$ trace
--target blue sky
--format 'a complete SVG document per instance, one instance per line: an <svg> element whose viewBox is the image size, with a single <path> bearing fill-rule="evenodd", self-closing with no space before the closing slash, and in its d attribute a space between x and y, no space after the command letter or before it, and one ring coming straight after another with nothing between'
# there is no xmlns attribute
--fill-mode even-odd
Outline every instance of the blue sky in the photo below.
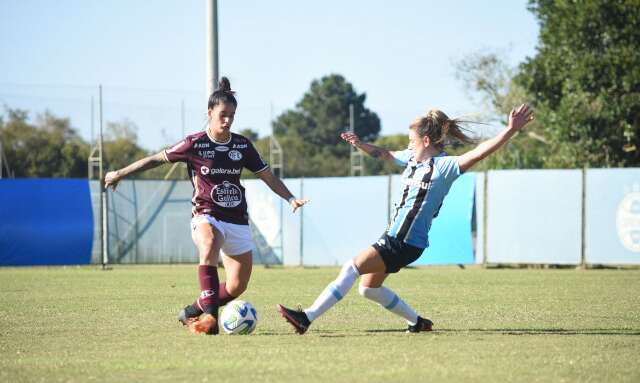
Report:
<svg viewBox="0 0 640 383"><path fill-rule="evenodd" d="M470 53L486 50L503 52L510 65L514 65L535 54L539 27L532 14L526 10L527 0L467 1L388 1L376 0L272 1L218 0L220 73L229 77L240 101L233 129L251 128L263 136L270 133L270 120L286 109L294 108L313 80L332 73L343 74L359 93L367 93L366 106L380 115L383 135L403 133L412 119L431 107L438 107L453 116L482 112L481 105L472 101L455 75L454 63ZM149 149L158 149L180 139L182 135L181 103L185 109L185 133L201 130L205 121L206 105L206 4L204 0L104 1L60 0L2 0L0 5L0 104L29 110L32 116L47 109L62 117L70 117L73 126L87 139L91 136L91 97L95 102L94 128L97 132L98 83L103 85L104 122L129 119L137 125L140 144Z"/></svg>

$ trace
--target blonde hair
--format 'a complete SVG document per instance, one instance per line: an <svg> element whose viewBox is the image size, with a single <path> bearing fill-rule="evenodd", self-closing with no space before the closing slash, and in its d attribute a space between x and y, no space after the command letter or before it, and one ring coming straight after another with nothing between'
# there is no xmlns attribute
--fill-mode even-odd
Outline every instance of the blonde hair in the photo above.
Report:
<svg viewBox="0 0 640 383"><path fill-rule="evenodd" d="M443 111L436 109L431 109L424 115L420 116L410 125L410 129L414 130L420 137L428 136L431 142L437 150L441 150L447 145L453 142L457 142L463 144L475 143L476 141L465 133L467 129L462 127L461 124L470 122L457 119L450 119Z"/></svg>

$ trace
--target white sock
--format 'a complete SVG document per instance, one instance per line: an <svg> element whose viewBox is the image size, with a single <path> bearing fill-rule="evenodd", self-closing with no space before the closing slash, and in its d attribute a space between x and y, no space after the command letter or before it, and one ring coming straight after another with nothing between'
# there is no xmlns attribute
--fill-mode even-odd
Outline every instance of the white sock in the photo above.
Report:
<svg viewBox="0 0 640 383"><path fill-rule="evenodd" d="M391 290L383 286L376 288L367 287L360 285L359 288L359 293L363 296L371 300L376 302L393 313L406 319L409 325L415 325L417 322L418 314L397 295Z"/></svg>
<svg viewBox="0 0 640 383"><path fill-rule="evenodd" d="M310 321L314 320L320 316L344 297L348 292L358 277L359 273L352 260L345 263L336 279L328 285L316 299L312 305L304 311Z"/></svg>

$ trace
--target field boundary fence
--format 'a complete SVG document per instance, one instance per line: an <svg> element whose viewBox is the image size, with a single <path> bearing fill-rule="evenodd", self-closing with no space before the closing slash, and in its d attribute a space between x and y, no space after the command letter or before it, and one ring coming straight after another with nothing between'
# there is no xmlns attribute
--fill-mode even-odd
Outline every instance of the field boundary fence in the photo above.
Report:
<svg viewBox="0 0 640 383"><path fill-rule="evenodd" d="M414 265L456 264L517 265L605 266L640 265L640 168L623 169L541 170L504 170L465 174L455 182L430 230L430 246ZM393 198L401 193L403 185L400 175L379 176L284 179L285 184L295 195L311 199L309 204L294 214L287 205L259 180L243 180L256 248L254 259L257 264L308 266L338 266L374 242L383 233L394 210ZM98 181L55 179L1 179L0 185L0 265L30 265L98 263L103 262L100 223L100 193ZM124 180L116 191L108 191L107 228L108 262L113 264L196 263L198 258L190 236L191 186L189 181ZM40 248L33 243L39 238L52 238ZM65 246L76 246L73 251L65 251Z"/></svg>

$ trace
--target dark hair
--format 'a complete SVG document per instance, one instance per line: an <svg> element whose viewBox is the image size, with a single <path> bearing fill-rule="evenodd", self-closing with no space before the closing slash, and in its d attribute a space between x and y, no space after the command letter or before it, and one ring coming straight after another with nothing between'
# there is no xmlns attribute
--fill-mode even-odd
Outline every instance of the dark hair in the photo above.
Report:
<svg viewBox="0 0 640 383"><path fill-rule="evenodd" d="M430 140L438 150L442 150L448 143L457 142L462 144L473 143L477 141L465 134L466 129L461 126L461 124L471 122L458 119L451 119L443 112L434 108L424 115L419 117L411 124L410 129L414 129L420 137L428 136Z"/></svg>
<svg viewBox="0 0 640 383"><path fill-rule="evenodd" d="M229 103L234 105L234 107L237 107L237 101L235 97L235 93L231 89L229 79L226 77L222 77L218 83L218 87L210 96L208 102L208 109L213 109L217 105L223 103Z"/></svg>

